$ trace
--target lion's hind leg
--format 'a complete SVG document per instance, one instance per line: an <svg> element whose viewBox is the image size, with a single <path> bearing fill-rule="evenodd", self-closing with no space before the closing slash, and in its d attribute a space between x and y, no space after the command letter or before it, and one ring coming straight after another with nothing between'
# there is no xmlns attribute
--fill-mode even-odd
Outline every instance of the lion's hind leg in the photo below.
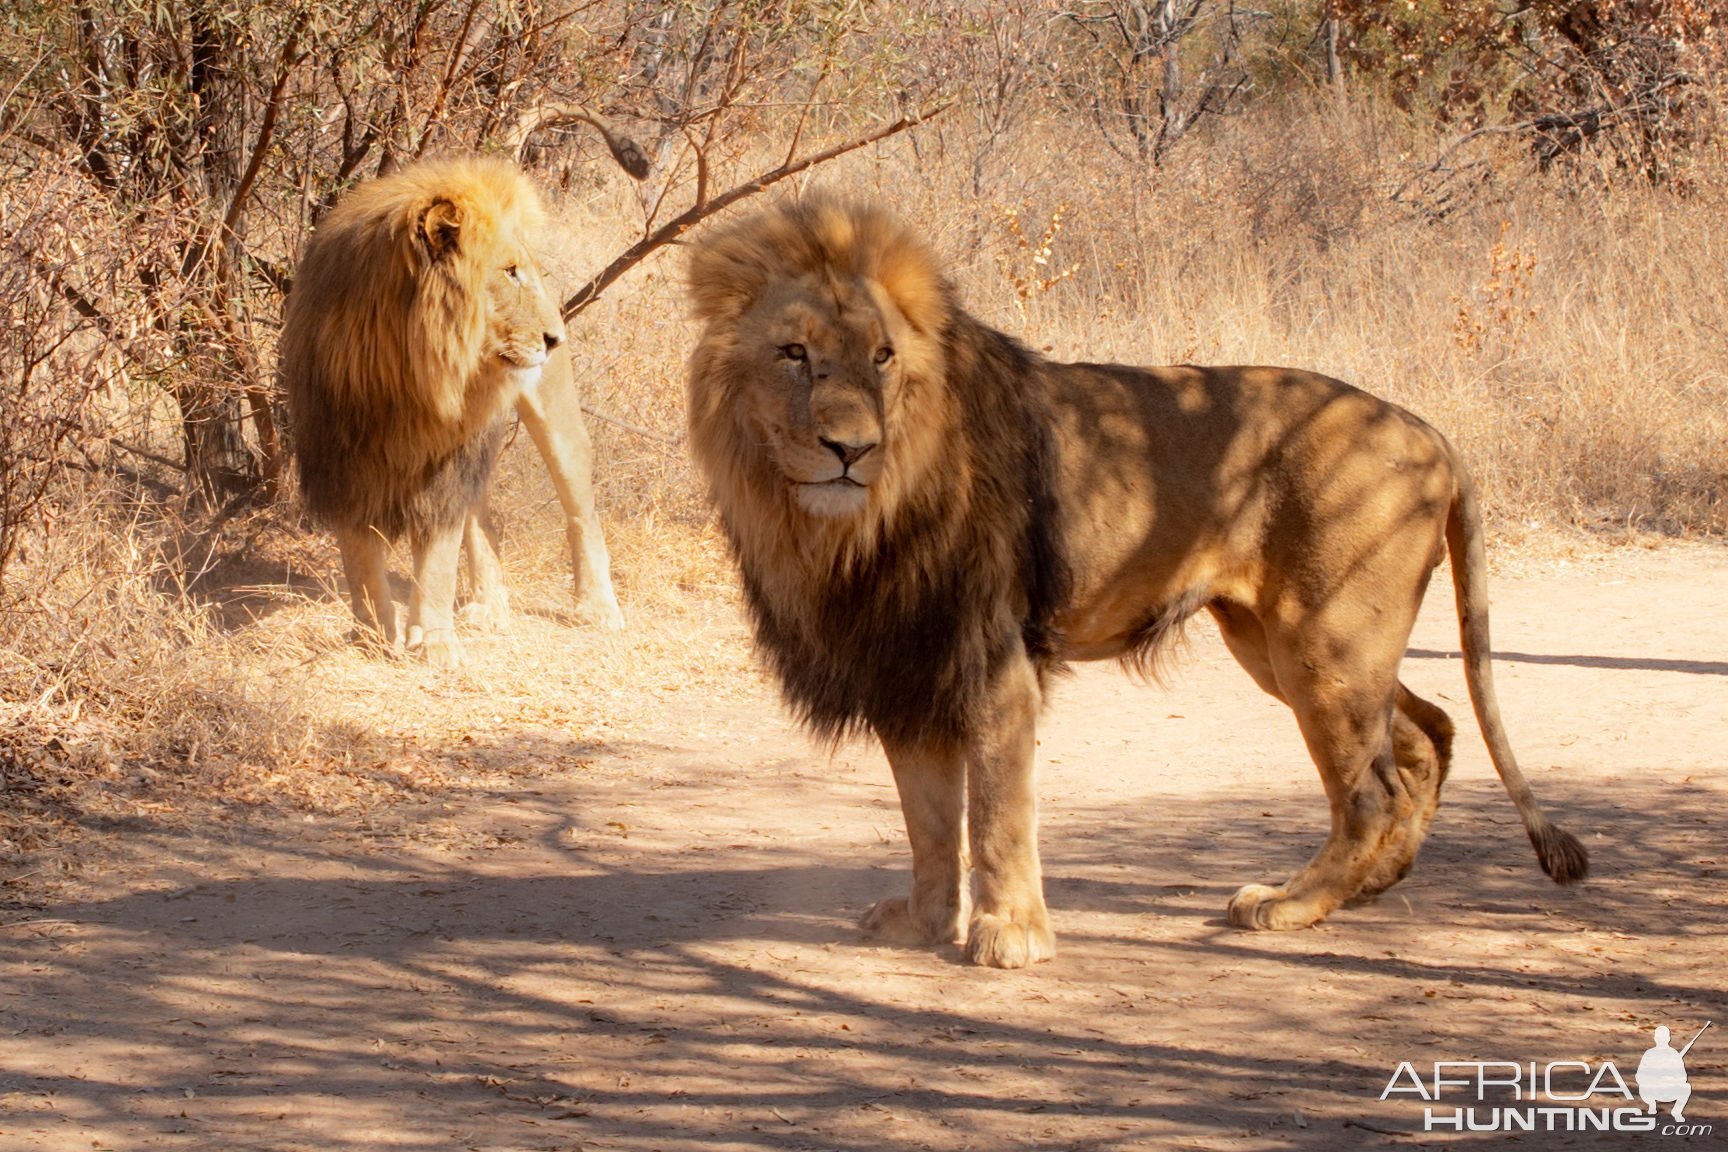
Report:
<svg viewBox="0 0 1728 1152"><path fill-rule="evenodd" d="M1443 710L1418 696L1399 683L1393 720L1393 753L1402 790L1396 794L1397 818L1377 860L1355 895L1347 903L1354 905L1368 902L1404 878L1412 868L1439 806L1441 789L1449 771L1454 733L1453 723Z"/></svg>
<svg viewBox="0 0 1728 1152"><path fill-rule="evenodd" d="M397 637L396 614L388 574L389 543L379 532L369 527L342 527L335 532L349 588L349 598L354 615L360 624L362 640L374 640L387 649L394 647Z"/></svg>
<svg viewBox="0 0 1728 1152"><path fill-rule="evenodd" d="M1297 615L1282 631L1272 631L1255 613L1237 604L1212 606L1229 650L1264 689L1291 706L1326 789L1331 815L1331 830L1319 852L1283 885L1249 884L1240 889L1228 904L1228 920L1239 927L1284 930L1310 926L1356 894L1390 848L1408 838L1404 828L1419 809L1398 769L1394 735L1396 668L1402 649L1389 628L1362 630L1358 625L1363 616L1336 601L1324 612ZM1349 673L1339 675L1342 660Z"/></svg>

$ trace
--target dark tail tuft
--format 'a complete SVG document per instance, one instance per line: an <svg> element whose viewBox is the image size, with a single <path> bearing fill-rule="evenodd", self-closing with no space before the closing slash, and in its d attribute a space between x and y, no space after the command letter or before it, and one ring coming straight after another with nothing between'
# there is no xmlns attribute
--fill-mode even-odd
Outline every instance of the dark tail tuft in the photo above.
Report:
<svg viewBox="0 0 1728 1152"><path fill-rule="evenodd" d="M1543 871L1558 884L1567 885L1578 883L1587 877L1589 869L1588 854L1579 840L1570 833L1546 822L1530 830L1530 838L1538 856Z"/></svg>
<svg viewBox="0 0 1728 1152"><path fill-rule="evenodd" d="M629 175L638 180L643 180L649 175L651 168L650 161L646 153L639 144L629 137L621 134L603 132L604 137L614 158Z"/></svg>

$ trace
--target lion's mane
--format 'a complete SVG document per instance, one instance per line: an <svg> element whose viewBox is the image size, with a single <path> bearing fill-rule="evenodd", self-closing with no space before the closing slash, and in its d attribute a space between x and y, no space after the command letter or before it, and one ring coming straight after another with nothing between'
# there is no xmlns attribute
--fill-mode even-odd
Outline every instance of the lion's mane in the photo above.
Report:
<svg viewBox="0 0 1728 1152"><path fill-rule="evenodd" d="M688 280L697 316L705 325L688 374L690 436L741 574L757 642L795 713L816 736L833 741L868 727L889 741L961 743L974 729L984 690L1009 654L1022 644L1043 676L1058 663L1052 621L1068 595L1070 580L1055 511L1051 423L1031 379L1042 363L1018 343L967 316L927 247L875 209L811 196L717 231L694 246ZM740 346L738 323L764 294L791 280L863 277L880 285L914 331L916 347L896 349L908 365L904 393L886 444L890 454L863 523L823 524L799 513L748 421L748 390L760 386Z"/></svg>
<svg viewBox="0 0 1728 1152"><path fill-rule="evenodd" d="M503 407L475 386L488 351L488 305L484 279L504 248L538 232L544 214L535 188L515 166L498 158L464 157L422 163L352 189L316 228L300 262L286 310L281 346L281 372L294 416L294 440L304 498L315 517L332 526L372 527L393 539L404 534L421 535L459 518L486 483L503 436ZM429 214L444 210L460 222L460 242L443 258L434 258L423 241Z"/></svg>

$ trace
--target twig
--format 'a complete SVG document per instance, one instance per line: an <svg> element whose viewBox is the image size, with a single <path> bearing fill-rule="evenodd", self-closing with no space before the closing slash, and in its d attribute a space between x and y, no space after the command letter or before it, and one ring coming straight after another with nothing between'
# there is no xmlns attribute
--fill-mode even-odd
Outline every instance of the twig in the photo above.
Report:
<svg viewBox="0 0 1728 1152"><path fill-rule="evenodd" d="M589 416L639 436L672 446L679 446L682 442L682 437L673 438L606 414L583 404L580 409Z"/></svg>
<svg viewBox="0 0 1728 1152"><path fill-rule="evenodd" d="M302 12L292 25L281 52L277 76L267 100L254 147L221 226L218 241L224 243L234 236L247 199L251 194L267 151L272 143L285 89L290 77L304 55L298 51L299 39L308 17Z"/></svg>
<svg viewBox="0 0 1728 1152"><path fill-rule="evenodd" d="M1380 1127L1366 1122L1351 1119L1347 1119L1341 1122L1343 1127L1354 1127L1379 1134L1397 1137L1406 1137L1412 1133Z"/></svg>
<svg viewBox="0 0 1728 1152"><path fill-rule="evenodd" d="M107 442L132 454L176 471L184 473L187 469L184 464L127 443L114 436L109 436L104 438Z"/></svg>
<svg viewBox="0 0 1728 1152"><path fill-rule="evenodd" d="M706 218L785 179L822 163L904 131L939 115L953 105L945 102L927 110L905 116L867 135L765 172L704 202L700 202L644 237L620 255L564 302L561 311L567 321L596 301L603 291L652 252L674 241Z"/></svg>
<svg viewBox="0 0 1728 1152"><path fill-rule="evenodd" d="M1485 136L1527 133L1552 146L1554 156L1592 137L1616 121L1640 116L1649 111L1648 101L1668 89L1692 83L1692 78L1683 73L1659 80L1634 93L1628 102L1617 105L1605 102L1576 111L1545 113L1526 120L1502 124L1484 125L1465 133L1444 147L1433 162L1405 180L1391 195L1392 202L1398 203L1411 186L1426 176L1442 171L1452 155L1465 145ZM1577 140L1569 142L1556 140L1556 132L1576 133Z"/></svg>

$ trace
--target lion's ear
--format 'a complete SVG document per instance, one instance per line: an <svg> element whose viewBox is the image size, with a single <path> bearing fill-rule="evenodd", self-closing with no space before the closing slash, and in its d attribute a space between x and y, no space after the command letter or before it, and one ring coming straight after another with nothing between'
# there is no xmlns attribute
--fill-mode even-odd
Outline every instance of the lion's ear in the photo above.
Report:
<svg viewBox="0 0 1728 1152"><path fill-rule="evenodd" d="M452 201L447 199L438 199L428 206L421 214L419 225L419 237L434 260L441 259L455 252L459 246L462 215L460 208Z"/></svg>

